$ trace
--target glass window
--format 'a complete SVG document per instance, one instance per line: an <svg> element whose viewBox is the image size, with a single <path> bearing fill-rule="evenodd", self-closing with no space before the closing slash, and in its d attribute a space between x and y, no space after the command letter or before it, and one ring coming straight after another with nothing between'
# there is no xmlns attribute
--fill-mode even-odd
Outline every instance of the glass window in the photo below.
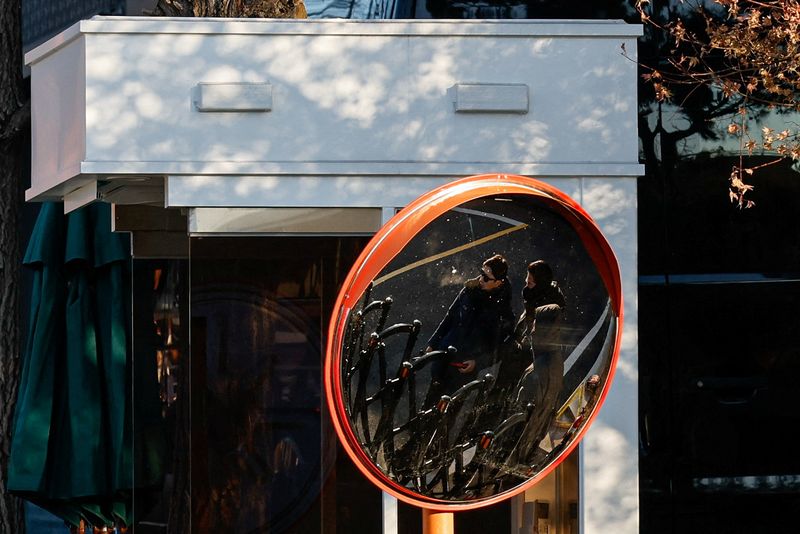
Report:
<svg viewBox="0 0 800 534"><path fill-rule="evenodd" d="M133 339L133 403L134 503L137 533L189 532L188 500L182 498L189 493L189 389L190 368L188 316L189 260L134 260L132 273Z"/></svg>
<svg viewBox="0 0 800 534"><path fill-rule="evenodd" d="M793 312L798 290L800 227L795 216L799 183L794 165L787 161L759 169L751 178L754 208L741 210L728 200L728 180L733 166L738 164L739 139L725 132L742 103L724 101L711 90L675 87L674 104L655 102L651 88L640 81L639 101L641 153L647 172L639 181L639 338L641 527L644 532L783 531L792 519L785 511L797 505L795 482L800 467L789 436L798 419L791 408L790 399L797 363L797 314ZM639 57L645 65L656 66L670 57L670 46L655 29L646 27L644 38L639 40ZM756 141L759 128L765 124L781 130L797 121L794 116L751 107L762 123L749 125ZM660 17L674 16L679 4L656 1L652 11ZM744 160L753 167L773 160L769 155ZM692 13L683 14L685 25L692 26Z"/></svg>
<svg viewBox="0 0 800 534"><path fill-rule="evenodd" d="M800 367L800 317L791 311L800 296L800 281L753 284L704 284L642 289L641 334L651 340L642 350L643 433L642 480L643 505L649 514L643 517L643 526L652 526L654 532L673 531L660 523L670 511L664 497L672 496L673 526L691 525L692 531L781 531L792 519L790 510L797 505L800 482L800 467L793 430L800 422L793 404Z"/></svg>
<svg viewBox="0 0 800 534"><path fill-rule="evenodd" d="M321 374L327 322L342 279L365 243L365 238L195 238L191 245L192 442L192 516L194 532L215 532L229 529L242 532L280 531L297 533L347 531L379 532L380 528L380 493L337 453L336 439L325 412Z"/></svg>

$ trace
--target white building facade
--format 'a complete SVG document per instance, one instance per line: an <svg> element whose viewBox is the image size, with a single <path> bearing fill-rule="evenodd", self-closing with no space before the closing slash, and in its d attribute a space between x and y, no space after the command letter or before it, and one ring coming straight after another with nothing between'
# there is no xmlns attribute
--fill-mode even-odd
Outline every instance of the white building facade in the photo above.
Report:
<svg viewBox="0 0 800 534"><path fill-rule="evenodd" d="M114 204L116 230L133 232L133 258L192 258L196 239L213 248L215 240L268 239L271 248L282 239L312 237L318 240L370 236L399 209L426 191L460 177L488 173L532 176L560 189L582 205L610 241L621 267L625 316L623 344L612 389L579 450L576 497L562 497L570 475L563 473L515 498L509 512L512 533L535 528L525 502L549 502L566 511L550 518L550 532L639 532L637 369L637 179L644 171L638 161L636 41L642 28L614 21L290 21L99 17L81 22L25 55L31 71L33 127L32 180L28 201L63 201L67 212L97 201ZM384 532L397 530L393 500L384 497ZM281 259L264 257L278 271ZM570 521L568 502L575 503ZM336 291L332 280L325 291Z"/></svg>

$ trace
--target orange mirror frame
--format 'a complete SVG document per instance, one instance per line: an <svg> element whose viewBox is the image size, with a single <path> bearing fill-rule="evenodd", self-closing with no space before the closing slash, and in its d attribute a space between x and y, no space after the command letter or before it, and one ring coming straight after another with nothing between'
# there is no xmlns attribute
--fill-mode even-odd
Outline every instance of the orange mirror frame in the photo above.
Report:
<svg viewBox="0 0 800 534"><path fill-rule="evenodd" d="M457 180L425 194L397 213L372 239L345 278L329 325L324 375L326 395L334 427L345 450L365 476L383 490L408 503L433 510L456 511L488 506L524 491L549 474L578 445L608 393L619 354L622 335L623 305L619 266L609 243L582 207L558 189L532 178L490 173ZM550 350L540 338L546 330L546 307L534 308L523 291L525 310L513 330L505 329L486 358L486 374L460 377L479 357L467 356L480 341L460 339L461 347L433 347L422 340L443 314L447 314L430 339L440 341L440 332L460 300L475 294L475 299L495 298L494 286L504 284L506 268L489 257L503 243L518 261L508 264L508 288L525 272L534 273L529 250L548 251L553 258L561 246L568 249L560 263L564 277L574 279L566 298L567 318L572 305L573 341L558 341L558 351ZM541 407L545 393L522 398L532 390L540 391L547 371L555 374L558 391L547 402L556 404ZM573 386L563 385L565 359L575 369L584 353L588 354ZM406 322L387 327L386 318L392 305L392 314L408 306ZM500 377L511 368L507 354L530 365L501 381ZM443 372L462 380L446 389L439 382ZM394 299L375 297L379 287L390 287ZM596 323L579 324L578 316L600 317ZM380 319L365 318L371 308L382 310ZM427 272L427 278L407 278L414 269ZM428 394L408 380L415 372ZM469 405L471 412L458 418L456 407ZM563 294L549 309L565 306ZM447 312L447 305L463 283L463 287ZM451 244L446 238L451 227L456 235ZM434 321L410 320L424 314ZM478 239L476 225L487 235ZM536 276L528 274L526 289ZM402 333L404 344L392 335ZM408 421L397 423L398 413ZM572 350L568 359L562 349ZM418 295L404 288L417 288Z"/></svg>

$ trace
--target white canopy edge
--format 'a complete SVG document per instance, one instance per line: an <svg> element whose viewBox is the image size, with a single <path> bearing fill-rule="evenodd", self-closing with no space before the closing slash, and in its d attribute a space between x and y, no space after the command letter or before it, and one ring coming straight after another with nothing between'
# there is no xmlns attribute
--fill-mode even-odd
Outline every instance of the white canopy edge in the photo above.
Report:
<svg viewBox="0 0 800 534"><path fill-rule="evenodd" d="M643 34L642 26L629 24L619 20L449 20L438 19L390 20L359 20L325 19L304 20L280 19L179 18L123 17L95 16L91 19L80 21L46 42L25 54L25 64L31 65L73 40L80 34L96 33L135 34L177 34L303 35L429 35L469 36L492 35L548 37L575 37L588 38L607 37L636 38Z"/></svg>

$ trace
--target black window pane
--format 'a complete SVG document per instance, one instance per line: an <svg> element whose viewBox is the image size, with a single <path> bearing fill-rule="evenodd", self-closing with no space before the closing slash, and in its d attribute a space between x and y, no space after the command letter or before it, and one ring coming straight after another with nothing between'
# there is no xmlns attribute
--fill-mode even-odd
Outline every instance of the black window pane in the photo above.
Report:
<svg viewBox="0 0 800 534"><path fill-rule="evenodd" d="M800 421L794 402L800 368L800 316L794 310L800 295L800 281L775 283L680 285L642 289L641 336L649 338L648 348L642 350L642 485L643 525L652 525L655 532L691 531L758 532L787 532L795 508L800 502L800 459L796 453L795 430Z"/></svg>
<svg viewBox="0 0 800 534"><path fill-rule="evenodd" d="M781 274L800 272L800 220L797 216L797 200L800 196L800 176L792 168L792 161L787 161L760 169L750 178L755 188L748 196L757 204L751 209L740 209L730 202L727 193L727 181L733 165L737 163L737 157L707 157L684 158L677 166L671 177L667 230L669 242L669 273L703 273L726 272ZM766 163L771 158L753 158L748 164Z"/></svg>

